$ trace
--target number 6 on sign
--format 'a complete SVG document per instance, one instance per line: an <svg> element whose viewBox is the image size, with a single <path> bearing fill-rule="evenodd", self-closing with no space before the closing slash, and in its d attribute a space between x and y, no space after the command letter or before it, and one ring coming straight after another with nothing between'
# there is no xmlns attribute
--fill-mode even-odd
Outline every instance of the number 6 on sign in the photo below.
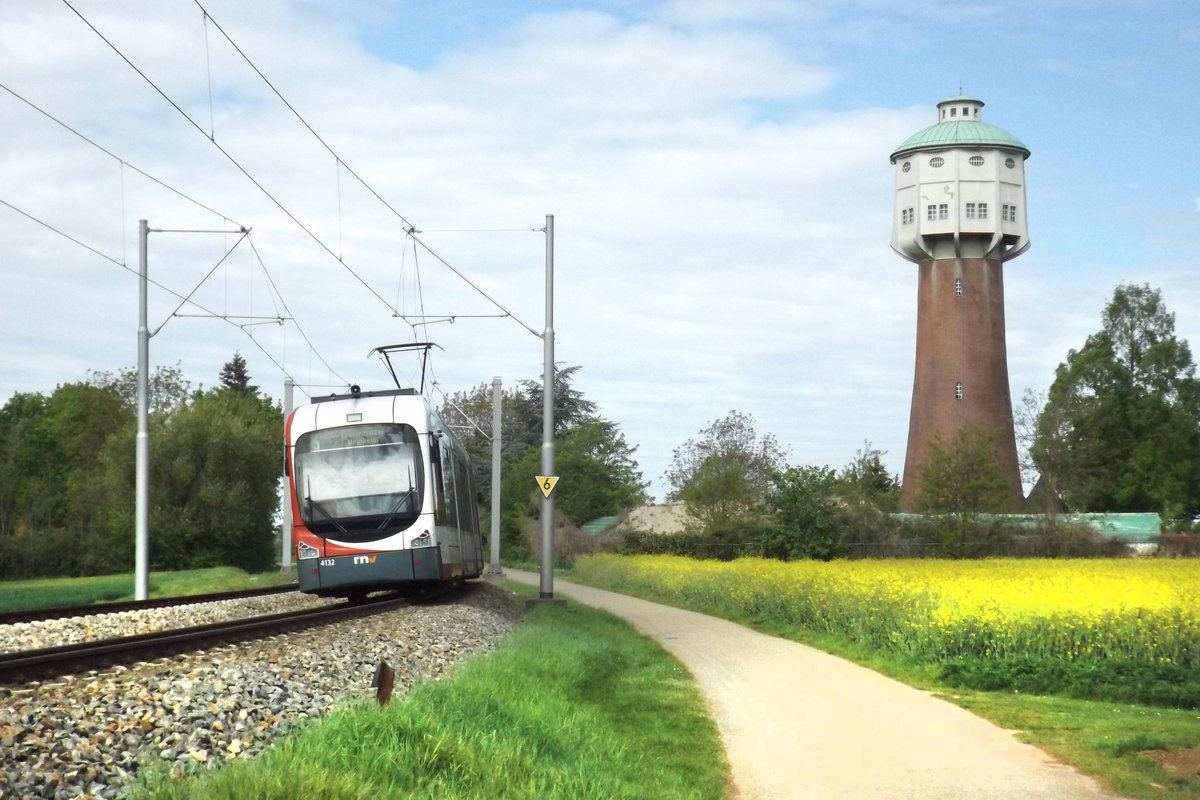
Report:
<svg viewBox="0 0 1200 800"><path fill-rule="evenodd" d="M549 498L559 479L558 476L536 476L536 481L545 498Z"/></svg>

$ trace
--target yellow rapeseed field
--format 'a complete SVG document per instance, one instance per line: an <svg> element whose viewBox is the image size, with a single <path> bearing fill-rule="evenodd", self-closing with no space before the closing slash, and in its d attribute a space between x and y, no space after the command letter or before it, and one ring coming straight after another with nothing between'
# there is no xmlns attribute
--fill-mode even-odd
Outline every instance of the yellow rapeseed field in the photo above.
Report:
<svg viewBox="0 0 1200 800"><path fill-rule="evenodd" d="M747 558L727 563L666 556L597 556L579 559L573 571L583 580L617 588L631 588L714 613L761 615L816 630L841 632L885 649L937 661L965 656L1067 659L1071 661L1105 659L1200 667L1200 560L1134 559L1071 560L993 559L976 561L912 560L789 562Z"/></svg>

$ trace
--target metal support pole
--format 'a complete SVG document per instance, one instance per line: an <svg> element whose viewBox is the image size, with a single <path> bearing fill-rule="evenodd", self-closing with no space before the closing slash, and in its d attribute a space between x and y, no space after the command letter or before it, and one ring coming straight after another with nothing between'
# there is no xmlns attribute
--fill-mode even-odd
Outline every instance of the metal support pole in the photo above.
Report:
<svg viewBox="0 0 1200 800"><path fill-rule="evenodd" d="M291 575L293 571L292 556L293 548L292 533L293 529L292 502L290 487L290 483L285 475L283 483L281 514L281 564L280 575ZM293 409L293 397L294 381L290 375L284 378L284 405L283 412L285 428ZM287 455L285 451L285 460Z"/></svg>
<svg viewBox="0 0 1200 800"><path fill-rule="evenodd" d="M492 425L491 501L490 530L490 563L486 571L490 574L499 575L503 573L500 561L500 529L501 483L502 421L502 382L500 376L494 376L492 383L493 394Z"/></svg>
<svg viewBox="0 0 1200 800"><path fill-rule="evenodd" d="M137 338L137 418L135 496L135 600L147 600L149 592L149 460L150 456L148 422L149 395L149 337L147 305L148 285L148 221L142 218L139 222L139 322Z"/></svg>
<svg viewBox="0 0 1200 800"><path fill-rule="evenodd" d="M547 214L545 230L546 244L545 309L543 395L543 438L541 467L543 476L555 475L554 440L554 417L555 377L553 315L553 264L554 244L553 215ZM554 507L553 492L549 492L543 498L541 505L541 547L540 598L553 598L553 572L554 556L553 551Z"/></svg>

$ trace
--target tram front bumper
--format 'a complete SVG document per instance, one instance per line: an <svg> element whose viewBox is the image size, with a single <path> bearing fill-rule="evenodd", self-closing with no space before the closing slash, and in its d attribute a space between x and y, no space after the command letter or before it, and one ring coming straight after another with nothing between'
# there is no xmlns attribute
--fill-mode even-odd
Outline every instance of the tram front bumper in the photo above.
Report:
<svg viewBox="0 0 1200 800"><path fill-rule="evenodd" d="M366 590L394 588L415 582L440 580L442 576L440 549L436 547L423 548L305 559L298 562L298 583L301 592L329 594L344 589Z"/></svg>

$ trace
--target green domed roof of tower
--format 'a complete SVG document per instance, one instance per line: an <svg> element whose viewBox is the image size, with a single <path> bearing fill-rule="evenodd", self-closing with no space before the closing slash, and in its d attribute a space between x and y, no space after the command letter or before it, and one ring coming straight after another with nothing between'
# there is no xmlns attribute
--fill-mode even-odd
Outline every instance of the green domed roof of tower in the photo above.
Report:
<svg viewBox="0 0 1200 800"><path fill-rule="evenodd" d="M1001 128L981 121L978 117L978 111L985 104L979 99L958 94L937 104L941 117L938 123L921 130L906 139L891 155L891 161L916 151L952 148L995 147L1015 150L1029 156L1031 151L1017 138ZM964 116L947 116L946 109L956 111L963 109ZM967 110L974 110L974 117L966 117Z"/></svg>

